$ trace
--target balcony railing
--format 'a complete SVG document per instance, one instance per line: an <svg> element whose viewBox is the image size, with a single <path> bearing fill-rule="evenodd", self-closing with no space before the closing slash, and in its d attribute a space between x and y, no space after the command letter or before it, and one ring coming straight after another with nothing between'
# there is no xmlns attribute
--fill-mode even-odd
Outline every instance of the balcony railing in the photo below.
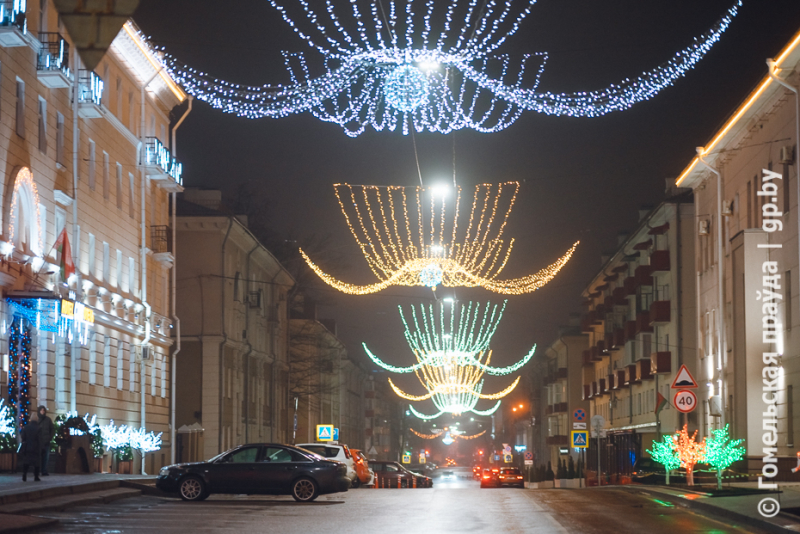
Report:
<svg viewBox="0 0 800 534"><path fill-rule="evenodd" d="M14 26L24 33L27 33L26 7L26 0L4 0L0 2L0 27L5 27Z"/></svg>
<svg viewBox="0 0 800 534"><path fill-rule="evenodd" d="M182 186L182 165L161 142L157 137L147 137L145 144L145 158L144 165L151 166L161 169L163 173L171 177L178 185Z"/></svg>
<svg viewBox="0 0 800 534"><path fill-rule="evenodd" d="M169 226L159 225L161 226L151 226L151 248L154 253L172 253L172 233Z"/></svg>
<svg viewBox="0 0 800 534"><path fill-rule="evenodd" d="M39 34L39 38L41 45L37 60L37 69L39 79L47 86L51 88L62 88L69 87L72 74L69 65L69 47L66 41L59 33L53 32L44 32Z"/></svg>
<svg viewBox="0 0 800 534"><path fill-rule="evenodd" d="M81 70L79 80L79 104L92 104L99 107L102 103L102 98L104 87L104 82L94 71Z"/></svg>

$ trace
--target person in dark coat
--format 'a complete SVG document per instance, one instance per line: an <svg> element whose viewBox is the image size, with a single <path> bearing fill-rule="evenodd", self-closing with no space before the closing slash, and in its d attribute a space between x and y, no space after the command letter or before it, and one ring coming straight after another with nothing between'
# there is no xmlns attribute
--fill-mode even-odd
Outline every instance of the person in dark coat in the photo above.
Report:
<svg viewBox="0 0 800 534"><path fill-rule="evenodd" d="M21 451L21 459L23 466L23 471L22 480L26 482L28 467L33 466L35 481L39 481L41 453L39 434L38 413L31 415L30 420L26 426L21 431L22 444Z"/></svg>
<svg viewBox="0 0 800 534"><path fill-rule="evenodd" d="M50 445L54 436L55 430L53 422L47 415L47 411L45 406L38 406L39 440L41 448L41 476L49 476L48 466L50 451Z"/></svg>

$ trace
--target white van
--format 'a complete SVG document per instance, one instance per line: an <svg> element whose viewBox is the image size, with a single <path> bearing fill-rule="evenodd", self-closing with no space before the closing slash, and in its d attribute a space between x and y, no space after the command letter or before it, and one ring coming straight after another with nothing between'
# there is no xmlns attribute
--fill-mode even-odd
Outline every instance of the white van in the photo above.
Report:
<svg viewBox="0 0 800 534"><path fill-rule="evenodd" d="M351 481L352 487L357 487L359 483L355 468L355 464L351 453L347 445L341 445L321 442L319 443L313 443L297 444L296 446L307 450L325 458L342 462L347 465L347 476Z"/></svg>

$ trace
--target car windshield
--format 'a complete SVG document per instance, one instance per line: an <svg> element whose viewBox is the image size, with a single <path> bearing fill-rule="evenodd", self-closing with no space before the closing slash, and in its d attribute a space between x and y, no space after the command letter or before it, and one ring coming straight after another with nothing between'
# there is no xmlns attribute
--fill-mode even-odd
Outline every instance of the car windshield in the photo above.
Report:
<svg viewBox="0 0 800 534"><path fill-rule="evenodd" d="M313 451L307 449L302 447L295 447L296 449L300 451L304 454L318 460L322 460L327 459Z"/></svg>
<svg viewBox="0 0 800 534"><path fill-rule="evenodd" d="M519 469L517 468L503 468L502 470L501 468L501 473L507 475L519 475L520 473Z"/></svg>

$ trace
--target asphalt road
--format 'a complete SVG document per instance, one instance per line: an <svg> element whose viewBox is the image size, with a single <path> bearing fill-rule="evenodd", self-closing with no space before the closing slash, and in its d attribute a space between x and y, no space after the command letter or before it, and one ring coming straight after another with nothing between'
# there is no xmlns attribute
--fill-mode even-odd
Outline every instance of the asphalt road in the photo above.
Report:
<svg viewBox="0 0 800 534"><path fill-rule="evenodd" d="M699 533L710 534L756 532L682 509L663 505L643 495L623 489L555 490L529 490L506 488L480 489L477 482L462 479L447 481L437 480L433 489L374 489L364 488L322 497L310 504L297 504L288 497L213 496L202 503L185 503L179 500L145 496L104 504L40 515L59 518L61 523L45 532L122 534L133 533L279 533L283 534L344 533L418 534L422 532L574 534L611 533L682 534Z"/></svg>

